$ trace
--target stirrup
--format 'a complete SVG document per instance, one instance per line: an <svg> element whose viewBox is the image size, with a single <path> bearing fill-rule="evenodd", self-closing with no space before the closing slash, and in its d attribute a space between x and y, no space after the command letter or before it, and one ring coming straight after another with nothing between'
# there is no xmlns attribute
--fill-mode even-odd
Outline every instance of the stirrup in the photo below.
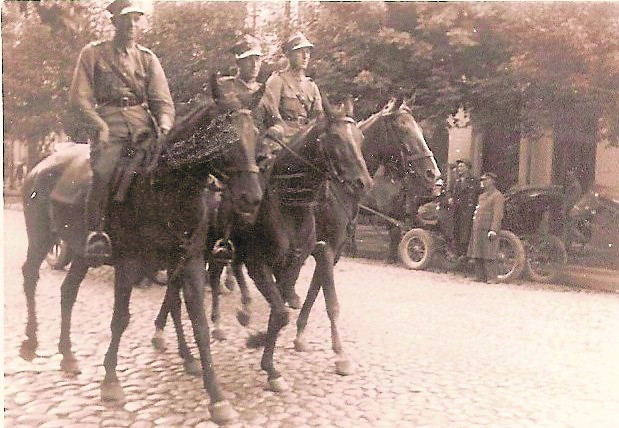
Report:
<svg viewBox="0 0 619 428"><path fill-rule="evenodd" d="M218 239L214 245L211 254L214 259L221 263L226 264L231 263L234 252L234 244L229 240Z"/></svg>
<svg viewBox="0 0 619 428"><path fill-rule="evenodd" d="M112 257L112 247L111 240L107 233L100 231L93 231L88 234L86 241L85 250L85 257L91 259L106 259Z"/></svg>

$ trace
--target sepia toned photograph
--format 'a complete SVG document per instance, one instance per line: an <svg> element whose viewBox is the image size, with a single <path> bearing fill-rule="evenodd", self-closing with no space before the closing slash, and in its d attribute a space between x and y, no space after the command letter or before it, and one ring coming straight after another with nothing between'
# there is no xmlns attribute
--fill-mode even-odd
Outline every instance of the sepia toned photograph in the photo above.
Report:
<svg viewBox="0 0 619 428"><path fill-rule="evenodd" d="M612 428L619 421L619 2L396 1L3 0L1 4L3 182L3 426L11 428L179 427L290 428L321 427L416 428L531 427Z"/></svg>

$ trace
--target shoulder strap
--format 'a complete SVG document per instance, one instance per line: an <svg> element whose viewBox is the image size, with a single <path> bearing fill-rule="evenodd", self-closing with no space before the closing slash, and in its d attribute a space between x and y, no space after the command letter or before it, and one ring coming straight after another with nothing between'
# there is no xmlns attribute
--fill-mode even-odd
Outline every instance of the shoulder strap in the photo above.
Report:
<svg viewBox="0 0 619 428"><path fill-rule="evenodd" d="M143 92L132 77L129 77L124 74L111 59L109 56L111 46L104 46L102 50L102 58L110 68L129 88L134 94L142 99L142 101L145 101L144 93Z"/></svg>
<svg viewBox="0 0 619 428"><path fill-rule="evenodd" d="M286 84L289 87L305 109L308 115L308 117L311 110L311 105L310 105L308 100L301 96L298 90L296 90L289 80L287 75L284 73L280 73L279 75Z"/></svg>

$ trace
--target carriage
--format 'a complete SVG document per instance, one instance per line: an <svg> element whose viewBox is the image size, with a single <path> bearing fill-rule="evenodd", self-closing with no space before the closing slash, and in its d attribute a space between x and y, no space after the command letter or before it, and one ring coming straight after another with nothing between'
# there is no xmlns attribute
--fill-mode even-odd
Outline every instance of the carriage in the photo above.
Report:
<svg viewBox="0 0 619 428"><path fill-rule="evenodd" d="M562 266L567 263L567 254L563 241L559 238L564 223L563 204L564 194L561 186L515 188L506 193L505 209L502 228L498 236L499 242L497 258L498 278L499 282L510 282L516 280L526 273L530 279L539 282L553 282L557 280ZM404 235L399 245L399 255L405 266L411 269L426 269L440 259L445 267L453 270L457 265L457 257L450 249L449 241L442 229L438 218L430 218L418 215L417 224ZM437 201L437 212L445 208Z"/></svg>

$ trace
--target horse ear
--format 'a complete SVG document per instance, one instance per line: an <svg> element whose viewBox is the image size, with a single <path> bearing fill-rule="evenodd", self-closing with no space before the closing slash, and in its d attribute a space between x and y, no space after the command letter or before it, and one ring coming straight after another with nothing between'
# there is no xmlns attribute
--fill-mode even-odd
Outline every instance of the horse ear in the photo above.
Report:
<svg viewBox="0 0 619 428"><path fill-rule="evenodd" d="M215 101L219 100L221 97L221 91L220 89L218 80L220 76L220 72L213 72L215 73L211 73L210 80L210 85L211 89L212 97Z"/></svg>
<svg viewBox="0 0 619 428"><path fill-rule="evenodd" d="M392 112L396 112L402 105L404 101L404 98L400 96L398 96L398 97L395 101L394 108L393 106Z"/></svg>
<svg viewBox="0 0 619 428"><path fill-rule="evenodd" d="M344 110L347 116L352 118L354 114L354 108L353 97L350 95L348 95L345 100L344 103Z"/></svg>
<svg viewBox="0 0 619 428"><path fill-rule="evenodd" d="M413 91L410 95L405 98L403 102L403 105L409 107L411 110L415 102L416 96L416 91Z"/></svg>

